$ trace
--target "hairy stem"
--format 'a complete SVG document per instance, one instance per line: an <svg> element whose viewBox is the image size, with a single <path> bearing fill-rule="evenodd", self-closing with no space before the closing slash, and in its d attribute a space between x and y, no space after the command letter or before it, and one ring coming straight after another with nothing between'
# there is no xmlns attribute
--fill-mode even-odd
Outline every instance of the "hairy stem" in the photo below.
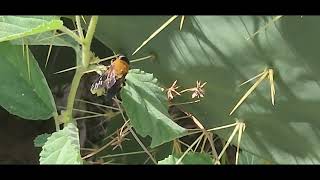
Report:
<svg viewBox="0 0 320 180"><path fill-rule="evenodd" d="M83 42L83 46L82 53L83 56L82 63L84 67L88 67L90 60L90 50L91 44L96 27L98 19L98 16L92 16L88 28L86 36Z"/></svg>
<svg viewBox="0 0 320 180"><path fill-rule="evenodd" d="M67 34L80 44L82 44L82 38L81 40L79 36L77 36L77 34L73 32L73 31L68 28L64 26L63 26L58 30L60 30L65 33Z"/></svg>
<svg viewBox="0 0 320 180"><path fill-rule="evenodd" d="M90 48L92 40L95 30L98 18L98 16L92 16L91 19L86 36L84 39L83 39L70 30L66 28L64 29L66 33L73 37L76 40L82 45L82 66L77 69L73 78L67 102L67 107L64 120L65 124L70 123L72 120L72 115L74 103L78 87L82 76L87 69L89 64L91 51L90 52ZM81 26L78 21L78 26Z"/></svg>
<svg viewBox="0 0 320 180"><path fill-rule="evenodd" d="M60 123L58 119L58 113L56 112L54 112L53 115L54 118L56 131L59 131L60 129L59 125Z"/></svg>
<svg viewBox="0 0 320 180"><path fill-rule="evenodd" d="M80 16L76 16L76 26L77 24L78 33L81 39L84 39L83 31L81 25Z"/></svg>
<svg viewBox="0 0 320 180"><path fill-rule="evenodd" d="M77 69L72 81L71 87L68 98L67 103L67 107L65 117L65 121L64 119L65 124L69 123L71 121L72 117L72 113L75 99L78 87L80 83L81 78L83 74L82 69Z"/></svg>

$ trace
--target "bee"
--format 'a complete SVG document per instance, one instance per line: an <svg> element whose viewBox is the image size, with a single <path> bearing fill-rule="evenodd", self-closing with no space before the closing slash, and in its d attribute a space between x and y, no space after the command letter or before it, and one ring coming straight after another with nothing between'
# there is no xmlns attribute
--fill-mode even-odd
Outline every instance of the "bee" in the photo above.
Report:
<svg viewBox="0 0 320 180"><path fill-rule="evenodd" d="M108 66L107 70L95 80L91 86L90 90L92 94L96 94L99 96L103 94L107 95L106 96L106 99L109 100L116 95L124 84L126 75L127 75L129 68L129 61L127 57L123 55L119 55L114 61L112 61L110 66Z"/></svg>

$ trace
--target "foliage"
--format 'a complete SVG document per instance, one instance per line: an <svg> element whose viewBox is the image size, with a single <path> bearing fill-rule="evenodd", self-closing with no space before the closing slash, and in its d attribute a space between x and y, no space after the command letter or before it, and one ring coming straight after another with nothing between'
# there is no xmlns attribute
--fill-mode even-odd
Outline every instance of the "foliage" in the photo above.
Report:
<svg viewBox="0 0 320 180"><path fill-rule="evenodd" d="M49 137L47 139L46 143L43 145L42 150L40 154L40 164L82 164L82 160L80 154L80 147L79 140L78 129L74 124L70 123L64 128L64 129L54 133Z"/></svg>
<svg viewBox="0 0 320 180"><path fill-rule="evenodd" d="M136 69L132 69L129 73L126 80L126 85L122 91L121 96L123 99L123 105L127 113L131 123L135 129L140 135L144 137L148 135L152 137L151 148L173 140L177 138L182 136L186 131L185 129L176 124L170 119L170 115L168 113L168 108L167 99L164 93L161 89L157 84L157 79L154 78L153 75Z"/></svg>
<svg viewBox="0 0 320 180"><path fill-rule="evenodd" d="M39 135L34 141L35 147L43 147L40 156L40 164L83 164L82 158L87 159L101 152L106 148L111 146L123 148L121 144L130 135L152 162L162 164L213 164L212 155L219 161L230 143L237 146L236 163L242 164L289 163L295 164L304 163L316 163L319 159L318 131L319 127L317 112L319 101L318 68L317 34L319 27L319 17L255 16L141 16L137 17L127 16L94 16L85 18L77 16L73 19L76 26L75 30L68 28L58 16L0 16L0 57L1 61L0 72L0 105L10 113L29 120L55 120L56 133ZM124 54L130 59L131 69L127 75L125 84L118 96L112 102L112 107L96 103L107 112L93 115L112 119L113 113L120 114L124 124L118 127L101 147L81 158L79 132L76 121L85 117L76 117L74 113L77 91L82 90L80 82L92 72L100 73L105 66L101 62L112 58L98 58L92 47L92 42L95 37L116 54ZM52 93L40 67L29 47L34 45L49 46L49 54L52 46L71 47L75 54L74 66L60 73L71 70L75 71L67 97L65 111L58 112ZM174 149L172 154L159 161L153 153L158 146ZM220 149L222 153L217 155L211 132L223 138L226 143ZM197 133L202 133L186 145L187 151L177 147L174 143L178 140L191 137ZM187 119L183 116L187 117L197 129L190 130L176 119ZM183 115L175 117L168 109L177 107ZM213 154L202 152L206 145L207 139ZM204 137L201 153L195 151ZM60 131L59 124L63 124L64 128ZM131 31L127 33L118 29Z"/></svg>

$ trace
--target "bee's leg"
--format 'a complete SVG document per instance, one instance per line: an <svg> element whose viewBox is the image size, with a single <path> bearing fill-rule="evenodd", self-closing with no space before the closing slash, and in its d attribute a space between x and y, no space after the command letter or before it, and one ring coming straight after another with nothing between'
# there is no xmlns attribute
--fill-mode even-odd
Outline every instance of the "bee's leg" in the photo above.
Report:
<svg viewBox="0 0 320 180"><path fill-rule="evenodd" d="M124 76L121 80L122 80L122 87L125 86L125 85L126 80Z"/></svg>
<svg viewBox="0 0 320 180"><path fill-rule="evenodd" d="M111 100L114 96L116 96L118 92L119 92L121 88L122 82L118 80L112 87L107 90L106 99L107 101Z"/></svg>

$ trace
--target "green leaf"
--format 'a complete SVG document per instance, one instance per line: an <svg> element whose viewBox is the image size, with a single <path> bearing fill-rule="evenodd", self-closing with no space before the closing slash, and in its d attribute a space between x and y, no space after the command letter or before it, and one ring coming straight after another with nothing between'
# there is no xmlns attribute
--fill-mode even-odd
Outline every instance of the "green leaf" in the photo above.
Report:
<svg viewBox="0 0 320 180"><path fill-rule="evenodd" d="M180 164L213 164L213 161L209 154L203 153L198 153L188 152L182 160ZM168 157L158 162L158 164L176 164L176 163L179 159L182 156L176 155L169 155Z"/></svg>
<svg viewBox="0 0 320 180"><path fill-rule="evenodd" d="M11 43L17 45L26 45L24 44L33 45L48 45L61 46L72 47L76 47L78 44L74 39L67 35L66 34L62 35L54 35L53 32L46 32L38 34L29 36L22 39L12 40Z"/></svg>
<svg viewBox="0 0 320 180"><path fill-rule="evenodd" d="M248 165L263 164L270 164L273 162L265 160L253 154L243 150L239 153L239 162L238 164Z"/></svg>
<svg viewBox="0 0 320 180"><path fill-rule="evenodd" d="M161 89L157 84L157 79L153 77L153 75L137 69L131 69L126 77L126 85L121 91L121 96L123 100L123 105L130 120L130 121L135 129L141 136L146 137L148 134L152 139L151 146L152 148L174 139L182 136L186 131L186 130L175 123L171 120L168 111L168 105L166 97L164 93Z"/></svg>
<svg viewBox="0 0 320 180"><path fill-rule="evenodd" d="M12 114L19 116L26 119L39 120L44 120L50 118L56 112L56 108L54 100L52 94L44 76L36 61L30 51L30 57L29 59L30 63L30 80L29 77L26 54L23 57L23 51L21 46L17 46L11 45L7 42L2 42L4 43L0 43L0 59L1 63L0 68L0 80L1 84L0 89L0 105Z"/></svg>
<svg viewBox="0 0 320 180"><path fill-rule="evenodd" d="M45 133L44 134L38 135L34 140L34 146L37 147L42 147L45 143L47 140L47 138L51 136L51 134Z"/></svg>
<svg viewBox="0 0 320 180"><path fill-rule="evenodd" d="M266 16L186 16L181 32L179 28L179 17L138 52L135 56L130 56L141 43L167 20L170 16L104 16L99 19L96 34L98 39L116 51L127 55L129 59L139 58L154 53L158 59L154 61L144 61L132 64L137 68L153 73L165 87L169 87L176 79L181 89L194 87L198 79L207 83L204 88L206 93L199 103L190 104L182 106L186 111L190 112L207 128L212 128L227 124L234 123L236 118L242 119L247 125L241 140L241 148L249 152L276 163L293 164L320 163L319 142L320 136L319 132L320 126L319 120L320 92L319 78L320 56L318 45L319 41L320 16L285 16L269 24L276 17ZM270 88L268 80L262 82L257 88L231 116L228 114L253 83L238 87L241 83L253 77L263 71L265 67L273 68L276 93L275 98L275 106L271 105ZM192 95L186 93L176 99L177 102L183 102L190 101ZM232 128L215 132L226 139L230 135ZM254 38L247 40L251 35L260 30ZM131 31L126 33L118 29Z"/></svg>
<svg viewBox="0 0 320 180"><path fill-rule="evenodd" d="M63 22L61 20L60 21L58 16L0 16L0 42L5 41L16 39L44 32L53 30L58 29L63 26Z"/></svg>
<svg viewBox="0 0 320 180"><path fill-rule="evenodd" d="M79 136L78 129L74 124L70 123L65 127L65 128L59 131L54 133L50 136L45 144L42 148L42 150L40 154L40 164L82 164L82 160L81 158L80 151Z"/></svg>

